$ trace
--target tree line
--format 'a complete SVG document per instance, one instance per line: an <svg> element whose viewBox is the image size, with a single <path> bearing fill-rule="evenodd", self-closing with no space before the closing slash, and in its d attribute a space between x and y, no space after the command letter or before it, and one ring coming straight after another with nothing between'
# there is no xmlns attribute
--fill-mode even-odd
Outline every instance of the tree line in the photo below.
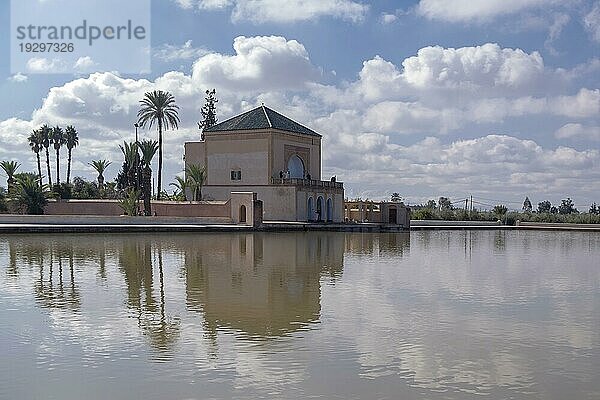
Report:
<svg viewBox="0 0 600 400"><path fill-rule="evenodd" d="M25 172L19 173L20 164L15 161L1 161L0 165L7 179L7 189L0 188L0 212L8 211L7 200L11 200L17 211L33 214L42 214L48 198L67 199L119 199L126 215L139 215L138 202L143 199L144 215L152 215L151 202L153 192L152 183L152 161L158 152L156 200L166 199L181 201L186 200L186 192L190 194L192 200L198 201L202 200L202 187L206 179L206 169L199 165L189 165L185 172L185 177L175 176L175 182L169 184L175 188L172 197L163 189L162 175L163 163L163 133L168 130L177 130L180 123L179 108L172 93L159 90L146 92L141 100L136 122L136 140L119 145L123 158L123 162L114 182L106 183L104 174L113 161L103 159L93 160L88 163L97 173L97 182L91 182L76 176L71 183L72 150L79 145L79 136L74 126L70 125L63 129L59 126L50 127L47 123L29 134L28 141L31 151L36 155L37 173ZM216 106L216 89L206 91L205 103L201 110L202 119L198 124L201 132L217 123ZM150 129L155 127L158 135L157 140L147 139L137 140L137 127ZM67 149L66 181L61 182L61 161L60 152L63 147ZM52 177L50 151L55 152L55 178L54 183ZM46 176L42 170L42 159L45 155Z"/></svg>
<svg viewBox="0 0 600 400"><path fill-rule="evenodd" d="M508 224L514 224L517 220L527 222L554 222L577 223L600 223L600 207L595 202L591 204L587 212L581 212L576 208L573 200L569 197L561 200L560 204L554 205L548 200L540 201L535 210L531 201L527 195L524 201L520 211L510 211L505 204L498 204L487 210L464 207L453 205L465 203L464 199L453 204L448 197L440 197L437 201L432 199L421 205L413 206L412 218L420 220L452 220L493 221L500 220ZM394 193L392 197L398 194Z"/></svg>

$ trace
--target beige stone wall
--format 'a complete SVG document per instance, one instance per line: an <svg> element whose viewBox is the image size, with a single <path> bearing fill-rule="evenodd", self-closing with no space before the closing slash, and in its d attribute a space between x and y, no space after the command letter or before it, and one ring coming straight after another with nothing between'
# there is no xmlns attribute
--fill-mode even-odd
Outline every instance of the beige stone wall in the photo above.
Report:
<svg viewBox="0 0 600 400"><path fill-rule="evenodd" d="M317 216L316 211L317 207L316 203L319 197L323 197L323 204L324 210L322 218L325 221L327 217L327 204L328 200L331 200L332 222L343 222L343 208L344 196L342 190L337 190L321 188L320 189L302 188L298 191L297 199L298 221L306 221L309 219L308 210L308 199L313 198L313 207L312 220L317 220Z"/></svg>
<svg viewBox="0 0 600 400"><path fill-rule="evenodd" d="M273 144L272 148L273 152L273 162L271 176L275 177L279 177L279 171L283 171L287 170L287 164L291 156L295 154L299 156L304 162L305 171L310 172L312 180L321 180L321 138L317 137L280 132L273 135Z"/></svg>
<svg viewBox="0 0 600 400"><path fill-rule="evenodd" d="M193 163L207 166L207 185L230 185L234 186L257 185L269 185L272 177L279 178L279 171L287 171L287 162L292 155L297 154L304 162L305 170L311 174L312 179L321 180L321 138L280 131L268 130L258 130L253 131L206 133L204 142L186 142L184 148L186 166ZM231 181L231 170L242 170L242 181Z"/></svg>
<svg viewBox="0 0 600 400"><path fill-rule="evenodd" d="M160 202L155 202L152 202L153 214L155 211L157 216L180 217L221 217L230 218L231 214L231 207L229 203L225 201L217 202L168 202L164 201ZM106 216L118 216L124 214L117 200L62 200L60 201L50 201L45 209L45 215L83 215ZM139 207L143 207L142 201Z"/></svg>
<svg viewBox="0 0 600 400"><path fill-rule="evenodd" d="M250 192L230 192L231 200L230 199L231 208L231 217L234 223L239 224L243 224L252 226L254 223L254 209L255 201L257 196L256 193Z"/></svg>
<svg viewBox="0 0 600 400"><path fill-rule="evenodd" d="M250 186L246 187L242 186L237 187L227 186L207 186L203 188L204 196L214 199L227 200L230 198L232 190L255 192L258 200L262 200L263 204L263 220L292 221L296 221L296 188L293 186L283 186L279 187L269 186Z"/></svg>
<svg viewBox="0 0 600 400"><path fill-rule="evenodd" d="M365 222L390 223L400 225L406 228L410 228L410 217L411 213L410 209L401 203L379 202L370 202L344 202L344 218L352 221ZM389 211L392 209L396 210L396 215L395 220L393 217L394 213Z"/></svg>
<svg viewBox="0 0 600 400"><path fill-rule="evenodd" d="M226 200L230 198L232 190L238 189L242 191L255 192L257 195L257 199L263 201L263 220L290 221L307 221L308 213L307 206L309 197L313 197L314 210L316 210L316 201L318 197L322 197L324 207L323 220L326 216L327 200L331 198L332 209L333 213L332 218L333 222L343 222L343 203L344 199L343 190L339 189L325 188L311 189L313 188L289 185L270 185L266 186L253 186L243 187L221 186L207 186L203 188L203 195L212 199ZM313 213L313 220L317 219L316 214Z"/></svg>
<svg viewBox="0 0 600 400"><path fill-rule="evenodd" d="M264 134L255 135L251 134L229 135L224 134L218 137L212 136L206 138L206 152L208 184L225 184L238 186L262 184L270 184L270 176L268 172L269 164L269 137ZM242 179L238 181L231 181L231 170L241 170Z"/></svg>

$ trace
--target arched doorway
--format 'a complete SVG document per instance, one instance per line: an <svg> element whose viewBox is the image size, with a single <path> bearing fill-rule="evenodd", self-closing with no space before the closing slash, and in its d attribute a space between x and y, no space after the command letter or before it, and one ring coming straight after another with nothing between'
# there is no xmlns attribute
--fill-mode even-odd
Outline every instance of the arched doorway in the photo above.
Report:
<svg viewBox="0 0 600 400"><path fill-rule="evenodd" d="M288 162L287 168L289 171L289 177L294 178L303 179L305 170L304 163L301 158L297 155L293 155Z"/></svg>
<svg viewBox="0 0 600 400"><path fill-rule="evenodd" d="M246 223L247 220L246 209L245 205L241 205L240 207L240 211L239 218L240 223Z"/></svg>
<svg viewBox="0 0 600 400"><path fill-rule="evenodd" d="M313 198L311 197L309 197L307 203L307 221L313 221L314 217L314 209Z"/></svg>
<svg viewBox="0 0 600 400"><path fill-rule="evenodd" d="M327 214L326 221L328 222L332 222L333 218L333 203L331 198L328 198L326 203L327 205Z"/></svg>
<svg viewBox="0 0 600 400"><path fill-rule="evenodd" d="M396 224L397 222L397 208L394 206L390 206L388 213L389 217L388 218L388 222L391 224Z"/></svg>
<svg viewBox="0 0 600 400"><path fill-rule="evenodd" d="M324 202L323 197L319 196L317 199L316 210L317 217L317 221L322 222L323 220L324 214L323 216L324 208Z"/></svg>

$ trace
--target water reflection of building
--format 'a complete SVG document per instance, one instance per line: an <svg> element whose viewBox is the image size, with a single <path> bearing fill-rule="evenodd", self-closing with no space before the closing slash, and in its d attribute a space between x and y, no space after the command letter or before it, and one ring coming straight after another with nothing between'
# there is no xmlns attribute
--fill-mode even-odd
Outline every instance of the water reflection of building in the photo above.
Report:
<svg viewBox="0 0 600 400"><path fill-rule="evenodd" d="M186 251L186 295L189 308L203 311L208 330L214 332L221 327L232 328L253 336L270 336L283 334L300 329L320 319L320 279L322 274L339 278L343 267L344 236L340 234L307 234L280 234L276 237L259 234L248 234L206 237L192 250Z"/></svg>
<svg viewBox="0 0 600 400"><path fill-rule="evenodd" d="M146 336L151 346L165 354L174 347L183 328L179 314L174 310L181 304L178 292L183 290L187 309L199 312L207 335L215 337L219 329L232 329L247 335L261 338L282 335L306 328L321 318L321 282L333 283L342 278L344 254L394 253L402 254L410 249L409 235L396 233L347 233L321 232L301 233L295 232L275 234L260 233L195 235L120 235L107 237L93 236L61 236L42 241L33 237L11 237L8 241L8 275L17 277L27 265L34 274L33 287L38 306L78 311L85 303L79 285L84 278L94 276L86 272L95 269L99 285L114 285L110 290L119 294L118 303L126 307L125 315L136 320L141 332ZM184 277L182 286L165 286L165 279L173 281L174 267L179 269ZM115 315L123 311L114 309Z"/></svg>
<svg viewBox="0 0 600 400"><path fill-rule="evenodd" d="M345 239L345 252L348 254L373 254L388 253L401 256L410 251L410 233L405 232L401 233L347 233Z"/></svg>

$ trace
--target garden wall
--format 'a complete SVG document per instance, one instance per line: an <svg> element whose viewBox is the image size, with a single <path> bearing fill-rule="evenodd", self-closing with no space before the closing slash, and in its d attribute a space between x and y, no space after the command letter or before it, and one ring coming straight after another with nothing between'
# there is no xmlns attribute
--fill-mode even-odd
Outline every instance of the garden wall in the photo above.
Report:
<svg viewBox="0 0 600 400"><path fill-rule="evenodd" d="M152 211L156 216L177 217L220 217L231 218L231 207L230 202L219 201L203 202L183 202L161 201L152 201ZM105 216L118 216L124 214L117 200L50 200L45 208L45 215L82 215ZM140 201L140 209L144 208Z"/></svg>

